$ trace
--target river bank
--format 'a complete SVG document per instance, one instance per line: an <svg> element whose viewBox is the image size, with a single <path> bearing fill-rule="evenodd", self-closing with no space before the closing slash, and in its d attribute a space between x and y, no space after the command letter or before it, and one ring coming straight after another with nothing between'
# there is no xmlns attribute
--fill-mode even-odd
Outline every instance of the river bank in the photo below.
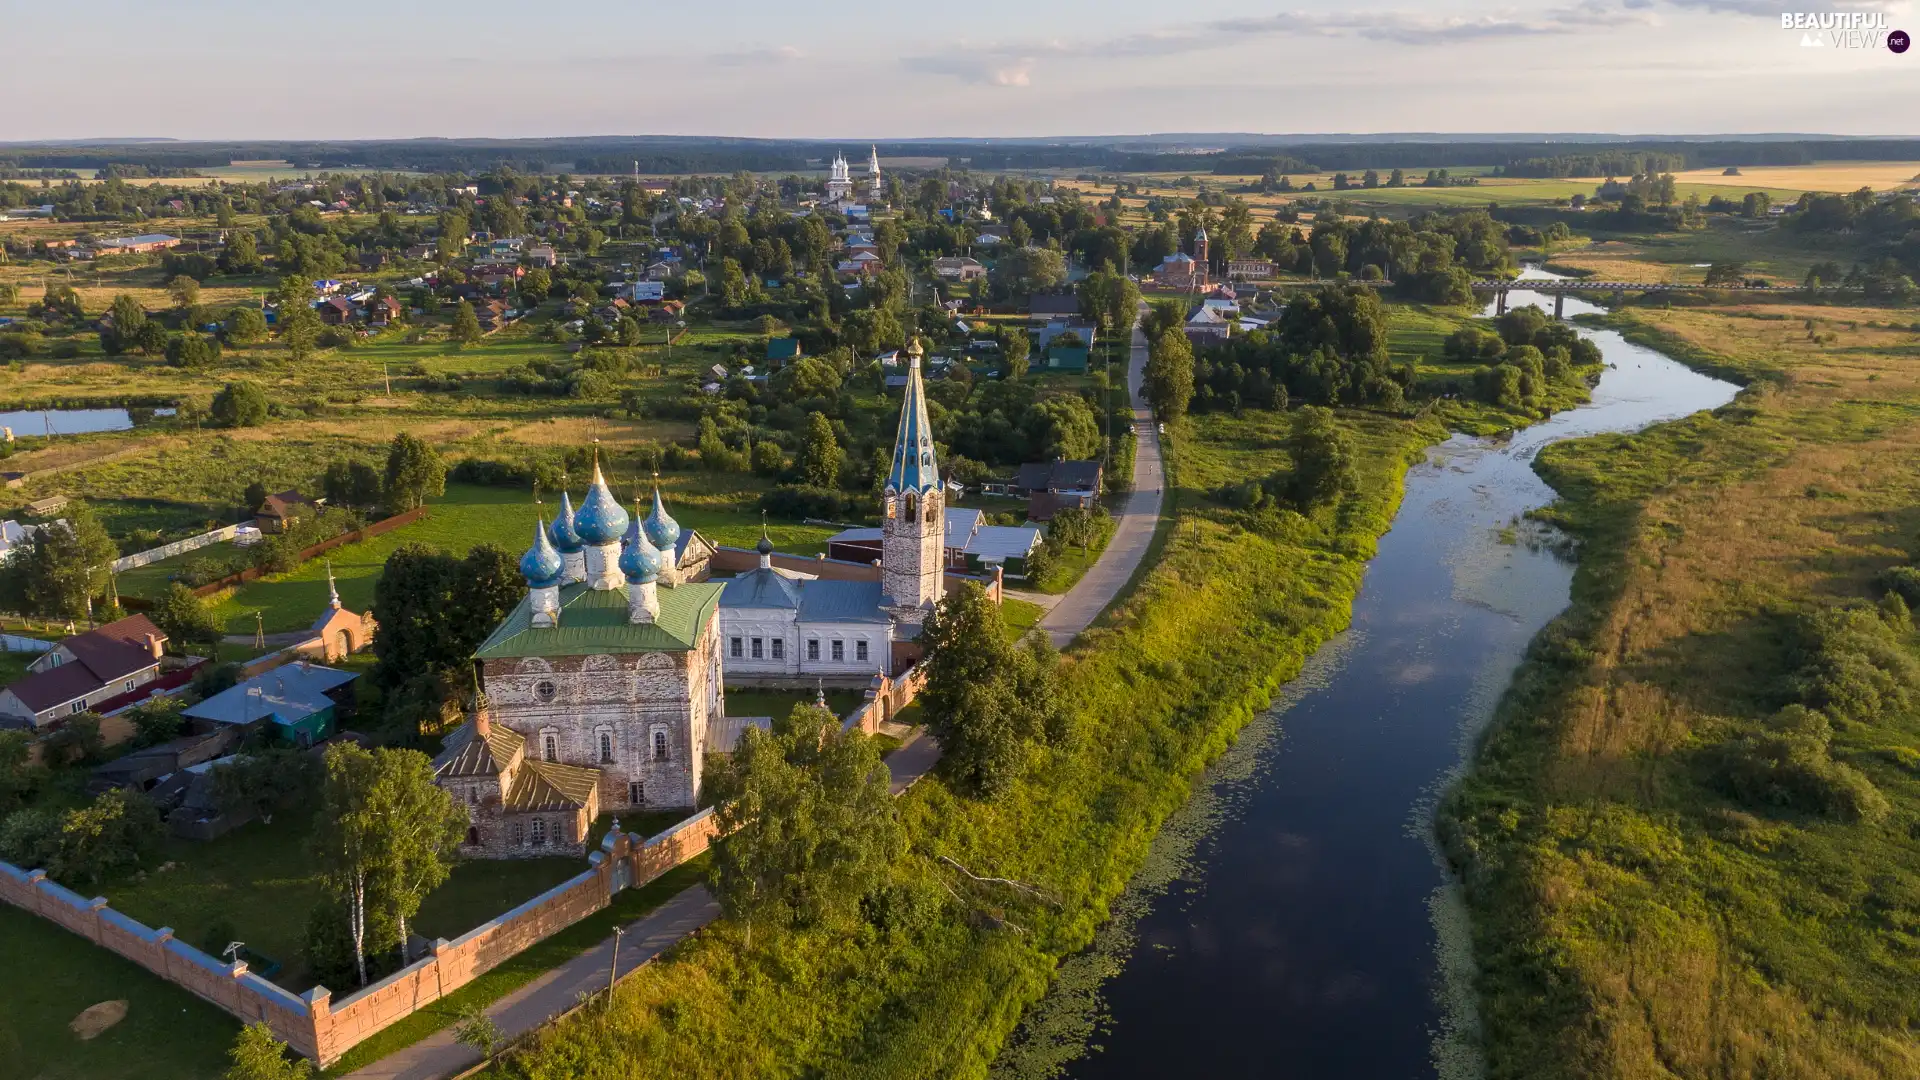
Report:
<svg viewBox="0 0 1920 1080"><path fill-rule="evenodd" d="M1725 403L1735 387L1703 377L1610 331L1582 331L1600 346L1608 365L1588 403L1500 439L1453 436L1407 475L1405 500L1367 571L1349 632L1314 658L1303 676L1211 771L1196 800L1171 818L1095 949L1066 961L1058 989L1037 1009L996 1071L1004 1075L1104 1077L1183 1069L1237 1076L1284 1066L1302 1076L1476 1075L1479 1064L1470 943L1458 893L1448 887L1431 839L1433 801L1461 764L1531 639L1567 602L1572 571L1551 537L1524 519L1555 496L1531 469L1536 452L1564 440L1629 429ZM1179 1033L1204 1029L1214 1034L1198 1042ZM1101 1052L1079 1057L1089 1041Z"/></svg>
<svg viewBox="0 0 1920 1080"><path fill-rule="evenodd" d="M1534 642L1475 763L1442 817L1473 916L1490 1076L1565 1080L1679 1075L1707 1078L1920 1076L1912 987L1920 977L1920 853L1913 840L1920 811L1919 647L1905 603L1888 600L1884 575L1920 555L1920 382L1908 320L1884 309L1737 308L1625 309L1606 322L1702 367L1739 373L1750 385L1733 406L1638 433L1557 445L1541 455L1540 470L1563 495L1549 516L1582 546L1571 607Z"/></svg>

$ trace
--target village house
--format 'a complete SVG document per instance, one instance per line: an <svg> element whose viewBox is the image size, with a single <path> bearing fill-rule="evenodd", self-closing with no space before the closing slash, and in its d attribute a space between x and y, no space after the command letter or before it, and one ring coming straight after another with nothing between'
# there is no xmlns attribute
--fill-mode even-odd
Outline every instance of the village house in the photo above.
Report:
<svg viewBox="0 0 1920 1080"><path fill-rule="evenodd" d="M405 306L392 295L384 295L375 299L366 312L367 323L374 326L385 326L403 319L405 315Z"/></svg>
<svg viewBox="0 0 1920 1080"><path fill-rule="evenodd" d="M39 731L51 728L67 717L85 712L113 698L132 693L159 677L167 638L146 615L133 615L64 639L54 649L37 657L28 667L28 675L0 691L0 723Z"/></svg>
<svg viewBox="0 0 1920 1080"><path fill-rule="evenodd" d="M1183 326L1183 331L1194 345L1213 345L1226 341L1232 334L1234 323L1222 309L1203 305L1195 310Z"/></svg>
<svg viewBox="0 0 1920 1080"><path fill-rule="evenodd" d="M360 311L349 299L339 296L334 296L321 301L316 308L323 323L330 325L342 325L355 320L361 315Z"/></svg>
<svg viewBox="0 0 1920 1080"><path fill-rule="evenodd" d="M934 260L933 267L936 275L945 280L963 282L967 282L986 277L987 271L985 265L969 257L942 257Z"/></svg>
<svg viewBox="0 0 1920 1080"><path fill-rule="evenodd" d="M280 492L269 494L255 513L255 523L262 533L272 534L283 532L302 518L317 512L320 506L319 502L306 496L295 489L288 489Z"/></svg>
<svg viewBox="0 0 1920 1080"><path fill-rule="evenodd" d="M129 238L111 239L99 241L94 245L97 255L146 254L173 248L182 243L181 238L165 234L142 234Z"/></svg>
<svg viewBox="0 0 1920 1080"><path fill-rule="evenodd" d="M275 743L307 747L333 737L342 716L351 714L355 698L351 683L359 677L353 673L303 661L278 666L241 682L182 710L182 715L208 726L223 725L268 731Z"/></svg>
<svg viewBox="0 0 1920 1080"><path fill-rule="evenodd" d="M1269 280L1275 275L1275 264L1270 260L1251 258L1242 258L1228 261L1227 266L1227 275L1230 280Z"/></svg>
<svg viewBox="0 0 1920 1080"><path fill-rule="evenodd" d="M1000 485L988 485L987 490L1015 497L1025 497L1028 501L1027 518L1033 521L1049 521L1059 509L1070 507L1090 508L1097 502L1104 478L1100 461L1063 460L1023 464L1013 478Z"/></svg>
<svg viewBox="0 0 1920 1080"><path fill-rule="evenodd" d="M1080 304L1077 296L1072 291L1056 293L1035 293L1030 296L1028 304L1029 317L1032 321L1046 323L1059 320L1076 319L1080 316Z"/></svg>

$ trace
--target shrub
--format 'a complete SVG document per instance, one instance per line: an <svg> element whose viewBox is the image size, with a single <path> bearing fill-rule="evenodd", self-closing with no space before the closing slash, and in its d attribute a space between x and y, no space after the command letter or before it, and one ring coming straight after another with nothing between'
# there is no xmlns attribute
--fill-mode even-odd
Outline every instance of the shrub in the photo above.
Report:
<svg viewBox="0 0 1920 1080"><path fill-rule="evenodd" d="M62 881L95 883L112 874L136 868L160 836L161 824L158 812L146 795L115 788L100 795L88 806L69 811L62 820L59 846L48 866L50 875Z"/></svg>
<svg viewBox="0 0 1920 1080"><path fill-rule="evenodd" d="M1885 818L1891 809L1887 800L1860 771L1830 758L1832 727L1821 713L1797 705L1785 707L1769 721L1769 731L1740 739L1724 747L1720 775L1723 788L1736 798L1756 808L1780 808L1828 816L1838 820L1876 822Z"/></svg>
<svg viewBox="0 0 1920 1080"><path fill-rule="evenodd" d="M871 516L873 510L871 498L849 494L836 489L801 485L784 485L762 494L758 507L770 516L791 519L811 518L838 521Z"/></svg>
<svg viewBox="0 0 1920 1080"><path fill-rule="evenodd" d="M0 822L0 858L22 868L33 869L46 867L58 850L61 825L60 815L51 809L30 808L17 811Z"/></svg>

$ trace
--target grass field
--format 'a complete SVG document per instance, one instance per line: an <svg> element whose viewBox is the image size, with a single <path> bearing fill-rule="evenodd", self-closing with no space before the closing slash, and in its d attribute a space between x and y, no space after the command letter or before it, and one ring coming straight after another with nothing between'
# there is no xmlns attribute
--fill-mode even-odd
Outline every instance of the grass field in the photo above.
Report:
<svg viewBox="0 0 1920 1080"><path fill-rule="evenodd" d="M778 719L788 717L796 705L813 705L816 698L815 692L807 690L778 690L759 688L730 688L726 689L726 714L735 717L762 716ZM835 689L826 691L828 707L838 716L845 717L861 705L864 699L863 692L854 690Z"/></svg>
<svg viewBox="0 0 1920 1080"><path fill-rule="evenodd" d="M38 1080L143 1080L155 1076L178 1080L216 1080L225 1073L227 1048L240 1028L236 1020L210 1004L75 935L10 905L0 905L0 951L6 973L5 1009L0 1009L0 1076ZM127 1019L90 1040L81 1040L67 1027L77 1014L92 1005L115 1000L127 1001Z"/></svg>
<svg viewBox="0 0 1920 1080"><path fill-rule="evenodd" d="M321 896L306 847L312 824L310 815L297 810L279 814L271 824L255 821L209 843L167 839L151 865L173 864L173 869L147 872L141 880L111 883L100 888L116 909L151 926L171 926L180 940L214 952L221 948L206 935L224 920L249 948L284 965L273 981L300 992L312 984L301 958L308 913ZM457 936L586 869L582 859L559 857L527 860L471 861L457 865L450 879L426 899L414 924L426 938Z"/></svg>
<svg viewBox="0 0 1920 1080"><path fill-rule="evenodd" d="M1002 616L1009 639L1017 641L1036 625L1044 613L1044 609L1038 604L1007 596L1003 601L1001 607Z"/></svg>
<svg viewBox="0 0 1920 1080"><path fill-rule="evenodd" d="M1906 684L1920 641L1896 614L1873 661L1849 652L1843 663L1887 694L1865 711L1841 696L1809 700L1832 714L1831 760L1854 770L1888 803L1885 817L1821 812L1793 802L1739 798L1722 777L1727 754L1770 731L1775 711L1810 694L1802 617L1879 597L1878 574L1913 557L1920 517L1920 343L1902 311L1788 305L1697 309L1627 308L1612 320L1632 337L1753 383L1732 407L1641 432L1552 445L1539 466L1564 497L1548 514L1583 544L1572 608L1536 642L1467 781L1446 815L1453 853L1467 865L1492 1075L1574 1080L1660 1076L1858 1078L1920 1075L1913 986L1920 977L1920 856L1911 839L1920 804L1920 721Z"/></svg>
<svg viewBox="0 0 1920 1080"><path fill-rule="evenodd" d="M344 606L364 612L372 605L375 584L389 555L404 544L426 544L458 555L481 543L495 543L517 556L530 545L536 516L550 516L555 507L549 494L546 506L537 508L526 490L449 484L445 498L431 501L426 519L360 543L345 545L286 574L248 583L218 602L214 614L230 633L251 633L255 627L255 611L262 614L267 632L295 630L310 624L327 602L327 559L331 564ZM684 529L698 529L714 543L746 547L757 541L762 520L745 499L735 508L720 509L688 504L668 492L669 509ZM809 555L824 551L824 540L838 530L825 527L769 522L768 531L781 551Z"/></svg>

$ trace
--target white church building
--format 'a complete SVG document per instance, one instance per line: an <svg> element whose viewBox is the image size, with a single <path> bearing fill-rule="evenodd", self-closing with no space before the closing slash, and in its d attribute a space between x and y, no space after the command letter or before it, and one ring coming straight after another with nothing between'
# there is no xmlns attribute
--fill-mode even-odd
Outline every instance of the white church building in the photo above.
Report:
<svg viewBox="0 0 1920 1080"><path fill-rule="evenodd" d="M895 644L916 640L923 620L943 595L945 567L944 487L940 481L926 403L918 342L910 347L908 380L883 500L880 580L838 580L773 566L771 544L763 535L758 566L727 581L719 601L723 665L733 681L834 681L843 685L894 669Z"/></svg>

